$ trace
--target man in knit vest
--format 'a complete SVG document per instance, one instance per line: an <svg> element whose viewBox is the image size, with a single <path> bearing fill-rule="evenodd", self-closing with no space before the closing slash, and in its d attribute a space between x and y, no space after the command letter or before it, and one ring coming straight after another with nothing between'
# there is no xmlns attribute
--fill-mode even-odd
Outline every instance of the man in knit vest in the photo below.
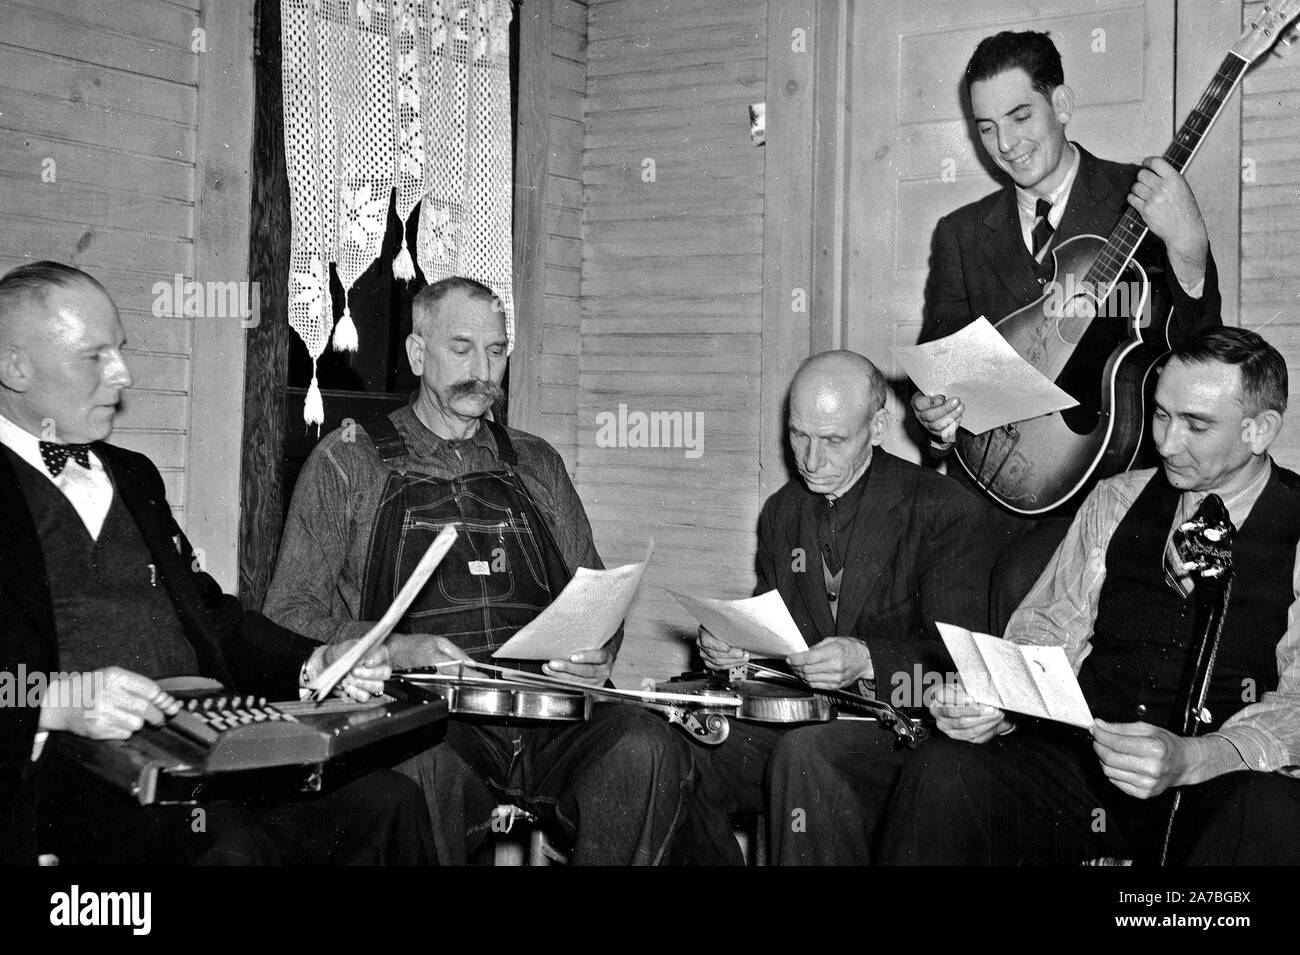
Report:
<svg viewBox="0 0 1300 955"><path fill-rule="evenodd" d="M1163 466L1104 480L1088 497L1046 570L1011 619L1005 638L1017 643L1064 647L1095 719L1090 731L1037 722L973 703L959 687L946 691L930 706L944 735L908 762L891 805L882 861L927 864L1063 864L1106 857L1158 859L1177 792L1168 859L1181 864L1300 864L1300 780L1292 775L1300 760L1300 559L1300 476L1273 463L1268 451L1280 432L1288 396L1287 368L1279 352L1253 332L1222 327L1202 332L1175 348L1156 388L1153 433ZM1237 532L1231 548L1234 573L1198 736L1180 733L1200 630L1196 583L1172 548L1173 530L1194 515L1211 493L1221 499Z"/></svg>
<svg viewBox="0 0 1300 955"><path fill-rule="evenodd" d="M103 740L126 738L146 724L161 724L157 679L197 674L218 680L234 691L296 699L301 681L315 677L344 647L326 648L242 608L202 571L168 507L161 475L146 457L105 443L132 379L124 357L125 332L108 292L87 273L56 263L42 262L17 268L0 279L0 656L0 675L53 674L40 699L7 700L0 707L0 863L35 864L38 851L54 853L67 863L412 863L425 862L431 843L419 788L395 772L374 773L320 797L252 807L228 801L204 803L201 826L192 806L143 806L80 769L49 758L46 739L53 730ZM380 690L389 670L386 651L373 654L347 677L347 691L360 699Z"/></svg>

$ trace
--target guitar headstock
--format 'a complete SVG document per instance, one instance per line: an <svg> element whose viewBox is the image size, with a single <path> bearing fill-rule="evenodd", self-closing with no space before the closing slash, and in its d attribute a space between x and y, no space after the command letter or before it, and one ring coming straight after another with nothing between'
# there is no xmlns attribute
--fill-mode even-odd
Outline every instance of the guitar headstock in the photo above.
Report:
<svg viewBox="0 0 1300 955"><path fill-rule="evenodd" d="M1300 0L1283 0L1265 6L1258 20L1247 29L1230 51L1250 64L1266 53L1280 40L1285 46L1296 40L1297 32L1289 26L1300 16ZM1280 47L1278 55L1283 55Z"/></svg>
<svg viewBox="0 0 1300 955"><path fill-rule="evenodd" d="M1193 516L1179 525L1174 534L1173 542L1186 573L1202 582L1225 582L1232 575L1232 546L1237 532L1221 499L1215 494L1209 494Z"/></svg>

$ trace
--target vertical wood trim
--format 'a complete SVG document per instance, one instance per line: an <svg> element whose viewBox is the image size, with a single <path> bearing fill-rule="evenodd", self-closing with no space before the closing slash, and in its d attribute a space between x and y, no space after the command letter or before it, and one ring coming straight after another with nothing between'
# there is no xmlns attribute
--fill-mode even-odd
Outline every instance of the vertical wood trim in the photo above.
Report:
<svg viewBox="0 0 1300 955"><path fill-rule="evenodd" d="M1223 299L1223 320L1226 325L1239 325L1240 301L1242 116L1240 87L1226 104L1217 123L1205 139L1187 174L1209 232ZM1176 8L1175 123L1181 123L1206 87L1226 53L1242 32L1242 5L1240 0L1221 0L1209 4L1202 0L1178 0Z"/></svg>
<svg viewBox="0 0 1300 955"><path fill-rule="evenodd" d="M530 0L519 7L519 99L517 115L514 186L513 258L513 285L515 309L515 343L510 366L509 425L535 433L541 429L540 362L543 345L542 328L545 316L545 246L543 227L547 186L549 118L552 56L552 0Z"/></svg>
<svg viewBox="0 0 1300 955"><path fill-rule="evenodd" d="M845 270L847 175L849 156L849 123L851 114L848 40L854 0L818 0L816 24L814 110L815 125L812 230L814 245L810 345L811 353L844 347L845 329Z"/></svg>
<svg viewBox="0 0 1300 955"><path fill-rule="evenodd" d="M809 354L812 301L812 236L814 111L813 102L816 53L822 41L817 30L817 0L769 0L768 7L763 261L762 378L760 392L760 488L764 496L773 492L789 478L785 465L785 394L796 367ZM806 53L792 50L792 30L806 30ZM806 310L792 311L794 289L803 289Z"/></svg>
<svg viewBox="0 0 1300 955"><path fill-rule="evenodd" d="M291 225L288 184L283 142L283 104L281 70L281 17L279 0L259 0L255 65L254 141L255 177L252 184L249 259L250 279L260 285L260 322L246 335L241 510L239 545L239 593L245 607L260 610L272 575L282 531L285 432L285 390L287 386L290 331L287 321L289 255Z"/></svg>
<svg viewBox="0 0 1300 955"><path fill-rule="evenodd" d="M253 105L253 0L202 0L200 24L206 32L206 51L198 54L198 120L196 137L195 276L196 281L242 282L248 280L251 137ZM236 587L245 339L239 317L209 317L194 319L186 519L188 537L206 553L206 568L225 589Z"/></svg>

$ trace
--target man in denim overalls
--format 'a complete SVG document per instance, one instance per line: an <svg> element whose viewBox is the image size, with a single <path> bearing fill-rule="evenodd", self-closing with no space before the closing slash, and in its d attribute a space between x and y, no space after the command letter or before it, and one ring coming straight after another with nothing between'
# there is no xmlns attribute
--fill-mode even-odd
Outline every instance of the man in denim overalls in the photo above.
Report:
<svg viewBox="0 0 1300 955"><path fill-rule="evenodd" d="M406 341L407 357L422 382L413 403L382 418L328 434L312 453L297 484L265 610L271 618L325 642L358 636L382 615L434 537L450 521L459 527L456 543L388 640L395 670L455 659L483 660L551 602L578 566L602 568L587 518L558 453L541 438L499 425L487 416L500 391L509 349L503 306L490 289L470 279L448 278L421 290L413 304L413 332ZM445 741L401 767L420 781L429 800L441 863L463 864L484 844L492 806L508 801L556 822L573 841L571 861L581 864L653 864L665 861L668 843L683 819L696 782L690 744L658 717L632 706L598 703L586 723L503 725L452 718ZM607 645L548 662L542 672L597 686L609 680L622 632Z"/></svg>

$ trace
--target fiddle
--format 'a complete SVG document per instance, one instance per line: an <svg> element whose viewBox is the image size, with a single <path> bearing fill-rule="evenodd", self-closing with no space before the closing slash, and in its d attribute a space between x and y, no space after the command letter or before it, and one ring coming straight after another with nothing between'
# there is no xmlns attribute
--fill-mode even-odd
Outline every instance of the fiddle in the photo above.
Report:
<svg viewBox="0 0 1300 955"><path fill-rule="evenodd" d="M1232 549L1237 531L1223 502L1216 493L1207 495L1192 517L1178 526L1173 534L1173 546L1183 565L1182 570L1196 581L1192 595L1196 610L1191 673L1179 722L1175 728L1180 736L1196 737L1214 720L1206 705L1231 594L1234 575ZM1158 863L1163 866L1166 862L1182 793L1180 788L1174 790L1159 850Z"/></svg>
<svg viewBox="0 0 1300 955"><path fill-rule="evenodd" d="M450 714L510 721L582 722L590 716L592 700L636 705L661 715L695 741L707 745L719 745L728 737L730 725L724 711L740 706L740 697L722 692L680 693L584 686L554 677L483 663L466 664L457 660L426 668L403 671L403 678L426 688L446 700ZM454 675L440 670L455 665L459 671ZM498 677L483 676L475 670L496 673Z"/></svg>
<svg viewBox="0 0 1300 955"><path fill-rule="evenodd" d="M682 691L715 692L722 691L734 693L741 697L740 705L726 715L739 719L757 722L794 724L827 722L838 717L841 709L875 719L894 733L900 745L913 746L929 734L920 720L909 717L886 702L843 690L815 690L791 674L760 664L750 663L727 670L687 673L668 682Z"/></svg>
<svg viewBox="0 0 1300 955"><path fill-rule="evenodd" d="M429 669L403 671L402 678L420 685L446 701L450 715L482 717L510 721L582 722L590 718L591 698L587 695L562 689L535 686L498 679L464 674L452 675Z"/></svg>

